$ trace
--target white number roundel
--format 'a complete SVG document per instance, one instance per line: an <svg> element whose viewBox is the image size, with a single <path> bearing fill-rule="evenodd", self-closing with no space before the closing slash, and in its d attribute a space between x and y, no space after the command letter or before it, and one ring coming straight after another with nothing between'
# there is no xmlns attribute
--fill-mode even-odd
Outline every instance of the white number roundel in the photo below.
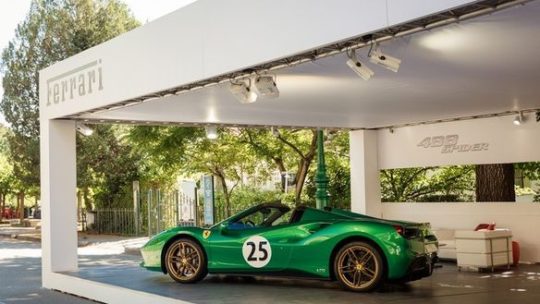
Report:
<svg viewBox="0 0 540 304"><path fill-rule="evenodd" d="M271 248L270 243L267 239L261 236L256 235L249 238L244 242L242 249L243 256L245 261L252 267L257 268L261 268L267 265L271 258L272 252Z"/></svg>

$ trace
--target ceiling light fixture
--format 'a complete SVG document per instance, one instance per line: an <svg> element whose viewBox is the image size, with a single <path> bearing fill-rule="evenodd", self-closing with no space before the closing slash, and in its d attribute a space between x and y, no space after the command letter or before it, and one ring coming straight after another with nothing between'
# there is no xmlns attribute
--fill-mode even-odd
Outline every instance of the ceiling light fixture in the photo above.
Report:
<svg viewBox="0 0 540 304"><path fill-rule="evenodd" d="M94 130L86 125L82 123L77 123L77 124L76 128L78 132L85 136L91 136L94 132Z"/></svg>
<svg viewBox="0 0 540 304"><path fill-rule="evenodd" d="M264 97L275 98L279 97L279 91L277 87L275 79L276 79L275 75L261 75L256 77L254 82L256 90L261 97Z"/></svg>
<svg viewBox="0 0 540 304"><path fill-rule="evenodd" d="M395 57L382 53L382 52L378 46L377 45L375 50L370 50L369 53L368 57L370 58L370 62L380 65L391 71L396 72L398 72L401 62L401 60Z"/></svg>
<svg viewBox="0 0 540 304"><path fill-rule="evenodd" d="M209 126L206 126L205 129L206 133L206 137L211 140L214 140L218 138L217 126L213 125Z"/></svg>
<svg viewBox="0 0 540 304"><path fill-rule="evenodd" d="M251 79L247 79L249 80L249 84L244 81L242 81L238 83L231 82L229 89L232 94L234 95L237 100L244 104L253 103L257 100L257 96L258 98L256 91L255 93L251 84L252 83Z"/></svg>
<svg viewBox="0 0 540 304"><path fill-rule="evenodd" d="M521 125L524 121L524 117L522 112L519 112L517 116L514 118L513 123L513 124L517 126Z"/></svg>
<svg viewBox="0 0 540 304"><path fill-rule="evenodd" d="M369 80L374 74L374 72L364 64L360 61L359 61L357 57L354 49L352 50L347 52L348 58L349 58L346 63L358 76L365 80Z"/></svg>

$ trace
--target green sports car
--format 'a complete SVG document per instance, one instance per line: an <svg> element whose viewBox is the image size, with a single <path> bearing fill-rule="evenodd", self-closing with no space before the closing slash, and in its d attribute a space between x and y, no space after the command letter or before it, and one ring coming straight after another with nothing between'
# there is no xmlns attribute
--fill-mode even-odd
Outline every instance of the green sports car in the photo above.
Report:
<svg viewBox="0 0 540 304"><path fill-rule="evenodd" d="M293 209L280 203L264 203L245 210L207 229L196 227L178 227L167 230L153 237L141 250L144 261L140 266L168 274L176 281L182 283L193 283L201 280L208 274L269 275L305 277L339 281L345 289L356 291L370 291L386 280L410 281L431 275L437 257L438 241L429 229L429 224L382 220L364 215L333 208L317 209L303 206Z"/></svg>

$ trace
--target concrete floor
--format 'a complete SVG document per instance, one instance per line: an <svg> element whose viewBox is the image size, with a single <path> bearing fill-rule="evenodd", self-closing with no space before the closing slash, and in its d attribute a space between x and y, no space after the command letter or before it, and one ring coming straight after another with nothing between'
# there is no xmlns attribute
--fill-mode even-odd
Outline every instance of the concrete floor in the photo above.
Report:
<svg viewBox="0 0 540 304"><path fill-rule="evenodd" d="M209 276L199 284L185 285L176 283L167 276L159 273L147 271L129 263L122 265L109 265L82 267L77 276L101 282L144 291L195 303L336 303L420 303L487 303L491 304L502 303L540 303L540 265L523 265L516 269L492 273L458 272L455 264L445 263L443 268L437 269L432 277L406 284L387 285L382 291L365 294L342 291L336 283L307 280L295 280L268 278L245 279L236 277L218 276Z"/></svg>
<svg viewBox="0 0 540 304"><path fill-rule="evenodd" d="M540 303L540 265L522 265L517 269L492 273L458 272L454 264L444 264L443 269L437 269L432 277L402 285L388 285L381 291L365 294L359 294L342 291L336 283L304 280L293 280L270 278L243 279L235 277L211 276L198 284L182 285L174 282L167 276L159 273L147 271L139 267L140 257L126 254L114 254L114 249L98 247L83 249L79 257L80 269L76 276L96 281L157 294L199 304L208 303L386 303L487 303L491 304L504 303ZM41 254L38 243L0 238L0 304L6 303L93 303L87 300L41 288L40 258Z"/></svg>

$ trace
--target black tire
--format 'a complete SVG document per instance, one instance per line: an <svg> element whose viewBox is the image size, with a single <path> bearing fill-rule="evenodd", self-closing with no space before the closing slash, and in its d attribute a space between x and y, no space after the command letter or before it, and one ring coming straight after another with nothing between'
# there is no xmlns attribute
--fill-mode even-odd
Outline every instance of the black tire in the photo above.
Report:
<svg viewBox="0 0 540 304"><path fill-rule="evenodd" d="M171 278L180 283L195 283L205 278L207 274L207 264L206 257L203 250L198 243L188 238L181 238L174 241L167 249L164 259L164 261L167 272Z"/></svg>
<svg viewBox="0 0 540 304"><path fill-rule="evenodd" d="M370 244L365 242L357 241L346 244L339 250L335 256L333 263L335 277L341 284L344 289L357 292L368 292L373 290L379 286L383 280L384 268L383 260L379 251Z"/></svg>

